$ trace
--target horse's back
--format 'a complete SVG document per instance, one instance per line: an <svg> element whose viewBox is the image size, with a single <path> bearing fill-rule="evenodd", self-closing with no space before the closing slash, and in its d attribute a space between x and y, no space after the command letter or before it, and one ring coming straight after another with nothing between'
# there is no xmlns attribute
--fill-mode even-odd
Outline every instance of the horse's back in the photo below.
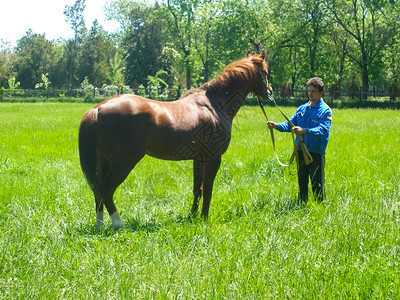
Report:
<svg viewBox="0 0 400 300"><path fill-rule="evenodd" d="M144 113L149 109L148 99L139 96L126 94L122 94L99 103L96 107L98 110L100 115L112 115L110 114L119 115L133 115L137 114Z"/></svg>
<svg viewBox="0 0 400 300"><path fill-rule="evenodd" d="M146 154L157 158L173 160L192 159L199 155L208 156L220 155L225 151L230 139L230 130L219 129L219 122L213 110L201 93L200 93L188 95L185 99L169 102L156 101L133 95L121 95L102 102L97 106L100 136L104 143L126 145L132 148L138 148Z"/></svg>

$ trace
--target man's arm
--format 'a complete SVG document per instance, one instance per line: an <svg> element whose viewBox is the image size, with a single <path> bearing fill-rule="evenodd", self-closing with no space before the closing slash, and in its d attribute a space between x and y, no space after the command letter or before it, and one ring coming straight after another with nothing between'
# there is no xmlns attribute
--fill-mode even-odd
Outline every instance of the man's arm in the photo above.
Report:
<svg viewBox="0 0 400 300"><path fill-rule="evenodd" d="M292 128L289 123L290 122L286 121L281 123L276 123L272 121L268 121L268 125L269 129L275 129L281 132L291 132ZM297 121L296 116L296 114L290 118L290 121L294 124L296 125Z"/></svg>

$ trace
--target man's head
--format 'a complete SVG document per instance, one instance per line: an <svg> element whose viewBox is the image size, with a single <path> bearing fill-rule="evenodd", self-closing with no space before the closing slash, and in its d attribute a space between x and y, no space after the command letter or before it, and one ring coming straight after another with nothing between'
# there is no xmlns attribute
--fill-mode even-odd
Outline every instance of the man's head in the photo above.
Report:
<svg viewBox="0 0 400 300"><path fill-rule="evenodd" d="M313 77L307 82L308 92L309 98L311 102L316 103L320 100L323 94L324 88L324 84L321 78L317 77Z"/></svg>
<svg viewBox="0 0 400 300"><path fill-rule="evenodd" d="M307 86L313 86L317 88L318 88L319 92L321 92L321 94L324 90L324 84L321 78L317 77L314 77L308 80L310 81L307 82Z"/></svg>

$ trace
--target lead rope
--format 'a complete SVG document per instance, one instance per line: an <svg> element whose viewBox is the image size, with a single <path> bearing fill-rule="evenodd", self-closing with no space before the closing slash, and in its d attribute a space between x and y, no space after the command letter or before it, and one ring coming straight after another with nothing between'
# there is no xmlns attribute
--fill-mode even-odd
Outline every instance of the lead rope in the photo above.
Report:
<svg viewBox="0 0 400 300"><path fill-rule="evenodd" d="M270 133L276 159L279 164L280 165L284 167L289 167L293 162L294 158L296 158L297 170L299 167L298 152L293 131L292 132L293 148L294 148L288 164L284 164L280 161L276 151L276 148L274 134L273 129L270 129ZM311 155L308 151L301 135L297 135L299 141L301 146L306 166L307 165L309 165L313 160L312 156ZM272 101L273 101L275 105L286 120L292 128L295 126L278 106L275 100L272 96L268 95L268 98ZM268 121L269 121L263 105L259 97L257 95L257 99L260 107L268 123Z"/></svg>

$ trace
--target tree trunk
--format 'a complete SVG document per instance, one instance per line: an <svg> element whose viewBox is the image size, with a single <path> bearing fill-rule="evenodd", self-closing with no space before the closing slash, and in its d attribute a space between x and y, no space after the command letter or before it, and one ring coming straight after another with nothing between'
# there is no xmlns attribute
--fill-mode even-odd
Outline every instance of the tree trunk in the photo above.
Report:
<svg viewBox="0 0 400 300"><path fill-rule="evenodd" d="M191 88L191 73L189 57L187 55L186 59L186 63L185 61L186 67L186 86L187 90L190 90Z"/></svg>
<svg viewBox="0 0 400 300"><path fill-rule="evenodd" d="M368 66L366 63L363 67L362 74L362 101L367 101L368 97L369 84L368 75Z"/></svg>

